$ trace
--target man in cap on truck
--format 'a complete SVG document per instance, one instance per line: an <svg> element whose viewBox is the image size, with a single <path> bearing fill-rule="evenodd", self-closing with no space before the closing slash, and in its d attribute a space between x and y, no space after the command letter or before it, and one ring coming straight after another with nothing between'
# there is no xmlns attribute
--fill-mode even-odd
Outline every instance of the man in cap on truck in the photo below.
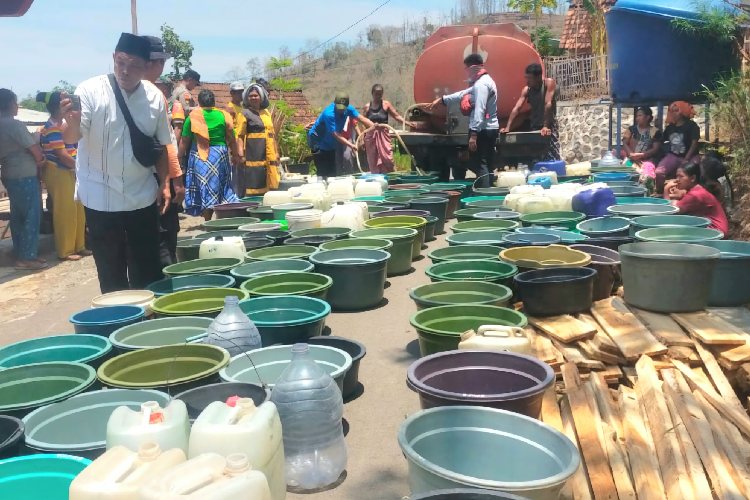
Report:
<svg viewBox="0 0 750 500"><path fill-rule="evenodd" d="M338 92L333 102L324 109L310 128L308 132L308 141L313 153L318 176L331 177L343 170L344 148L350 148L355 155L358 150L356 143L349 139L355 121L359 121L369 129L374 124L367 118L363 116L350 104L348 93ZM341 153L337 155L337 148Z"/></svg>

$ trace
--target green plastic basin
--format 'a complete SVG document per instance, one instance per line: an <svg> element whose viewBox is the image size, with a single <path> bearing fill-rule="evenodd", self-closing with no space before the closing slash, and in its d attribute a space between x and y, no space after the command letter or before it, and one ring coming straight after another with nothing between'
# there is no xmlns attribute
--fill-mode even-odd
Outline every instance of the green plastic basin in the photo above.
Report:
<svg viewBox="0 0 750 500"><path fill-rule="evenodd" d="M669 204L633 203L635 204L618 204L608 207L607 210L611 214L629 218L651 215L666 215L675 214L679 212L678 208Z"/></svg>
<svg viewBox="0 0 750 500"><path fill-rule="evenodd" d="M482 245L505 246L504 237L512 233L508 231L490 230L485 231L474 231L455 233L447 237L446 240L450 246L471 245Z"/></svg>
<svg viewBox="0 0 750 500"><path fill-rule="evenodd" d="M314 265L305 260L299 259L274 259L276 260L256 261L241 265L231 270L231 274L241 283L251 278L288 272L310 272L314 270Z"/></svg>
<svg viewBox="0 0 750 500"><path fill-rule="evenodd" d="M112 333L109 338L112 344L121 351L126 351L171 345L184 344L191 341L195 337L200 337L206 333L213 319L194 316L184 316L155 319L124 327Z"/></svg>
<svg viewBox="0 0 750 500"><path fill-rule="evenodd" d="M485 197L473 197L465 198L462 202L466 208L481 208L485 209L484 211L500 209L506 208L504 204L505 196L489 196Z"/></svg>
<svg viewBox="0 0 750 500"><path fill-rule="evenodd" d="M618 205L627 204L646 204L669 205L670 201L663 198L643 197L616 197L616 202Z"/></svg>
<svg viewBox="0 0 750 500"><path fill-rule="evenodd" d="M511 231L520 227L520 222L512 220L472 220L464 222L459 222L453 225L451 229L455 233L479 231Z"/></svg>
<svg viewBox="0 0 750 500"><path fill-rule="evenodd" d="M447 218L449 199L447 198L435 196L418 196L418 197L411 199L409 203L410 209L417 210L423 210L429 212L433 217L437 217L437 220L435 224L434 234L443 234L445 222Z"/></svg>
<svg viewBox="0 0 750 500"><path fill-rule="evenodd" d="M250 383L273 387L281 374L290 363L292 355L292 346L277 346L265 347L233 357L228 366L221 370L221 377L224 381ZM330 375L343 392L343 380L352 363L352 357L344 351L333 347L317 345L309 345L309 352L314 361Z"/></svg>
<svg viewBox="0 0 750 500"><path fill-rule="evenodd" d="M575 226L579 232L589 237L603 237L624 236L628 235L631 222L628 218L612 216L600 217L582 221Z"/></svg>
<svg viewBox="0 0 750 500"><path fill-rule="evenodd" d="M387 269L387 264L391 254L383 250L356 249L323 250L310 257L310 261L316 265L316 271L331 277L333 284L329 291L327 300L334 310L361 310L376 306L383 300Z"/></svg>
<svg viewBox="0 0 750 500"><path fill-rule="evenodd" d="M478 213L487 211L487 208L477 207L472 208L463 208L455 211L455 215L458 222L464 222L468 221L475 220L473 216Z"/></svg>
<svg viewBox="0 0 750 500"><path fill-rule="evenodd" d="M468 306L463 305L448 305L429 308L419 311L410 318L411 325L417 330L421 355L425 356L439 352L457 349L461 334L469 329L476 330L483 325L500 325L522 327L527 326L527 319L525 315L512 309L488 305L474 305Z"/></svg>
<svg viewBox="0 0 750 500"><path fill-rule="evenodd" d="M381 250L388 250L393 246L393 242L387 239L365 238L349 238L351 239L327 242L320 245L320 250L360 249Z"/></svg>
<svg viewBox="0 0 750 500"><path fill-rule="evenodd" d="M189 344L158 347L133 351L114 357L103 364L97 371L97 376L102 383L110 387L129 389L164 389L171 393L214 382L219 371L229 362L230 356L226 350L216 346L204 344Z"/></svg>
<svg viewBox="0 0 750 500"><path fill-rule="evenodd" d="M292 344L298 342L303 342L310 337L322 335L326 319L331 311L331 306L325 301L311 297L287 295L288 296L255 297L240 303L241 310L253 321L260 333L263 347L278 344Z"/></svg>
<svg viewBox="0 0 750 500"><path fill-rule="evenodd" d="M96 379L96 371L90 366L82 363L62 362L49 362L14 367L0 370L0 414L13 416L20 418L37 408L72 396L88 389Z"/></svg>
<svg viewBox="0 0 750 500"><path fill-rule="evenodd" d="M419 286L410 290L409 296L416 304L418 310L446 305L455 305L459 304L472 305L479 304L506 307L512 296L511 288L496 283L469 281L445 281Z"/></svg>
<svg viewBox="0 0 750 500"><path fill-rule="evenodd" d="M543 227L521 227L516 229L516 233L529 234L534 234L554 236L558 238L562 244L570 244L581 243L588 239L588 236L576 232L554 229Z"/></svg>
<svg viewBox="0 0 750 500"><path fill-rule="evenodd" d="M26 446L37 452L58 453L69 453L91 459L95 459L105 451L108 420L116 407L125 406L133 410L140 410L142 404L151 401L157 401L161 407L167 407L171 398L167 393L151 390L105 389L82 394L39 408L24 418Z"/></svg>
<svg viewBox="0 0 750 500"><path fill-rule="evenodd" d="M499 247L491 245L459 245L455 246L441 248L431 251L428 255L433 264L441 262L451 261L472 260L499 260Z"/></svg>
<svg viewBox="0 0 750 500"><path fill-rule="evenodd" d="M230 230L237 230L240 226L260 222L260 219L256 217L233 217L229 218L225 218L206 221L201 224L202 229L208 232Z"/></svg>
<svg viewBox="0 0 750 500"><path fill-rule="evenodd" d="M229 274L231 269L243 263L243 260L238 258L210 258L208 259L199 259L177 263L167 266L163 269L163 273L167 276L171 277L178 276L208 274Z"/></svg>
<svg viewBox="0 0 750 500"><path fill-rule="evenodd" d="M83 471L92 461L85 458L61 454L40 454L11 458L0 461L0 490L2 497L9 500L13 499L68 500L70 485L75 477Z"/></svg>
<svg viewBox="0 0 750 500"><path fill-rule="evenodd" d="M723 232L713 229L697 227L658 227L654 228L641 230L635 233L635 236L638 241L659 242L698 243L706 241L721 240L724 236Z"/></svg>
<svg viewBox="0 0 750 500"><path fill-rule="evenodd" d="M180 291L190 290L200 288L227 288L235 286L235 280L232 276L228 276L223 274L203 274L199 275L189 275L166 278L150 284L145 288L151 291L158 297Z"/></svg>
<svg viewBox="0 0 750 500"><path fill-rule="evenodd" d="M291 232L291 237L298 238L296 237L315 236L332 236L338 240L344 239L348 238L351 231L351 229L343 227L321 227L319 228L312 228L299 230Z"/></svg>
<svg viewBox="0 0 750 500"><path fill-rule="evenodd" d="M66 334L33 339L10 344L0 348L0 369L38 363L53 362L71 362L82 363L97 367L112 352L112 345L108 339L99 335L83 334L70 335Z"/></svg>
<svg viewBox="0 0 750 500"><path fill-rule="evenodd" d="M500 251L500 260L516 265L518 268L529 269L540 269L554 267L582 267L588 265L591 261L591 256L587 253L572 249L562 245L551 245L543 247L537 246L531 246L510 248Z"/></svg>
<svg viewBox="0 0 750 500"><path fill-rule="evenodd" d="M520 217L521 222L526 226L560 226L571 230L575 229L577 224L586 218L585 214L579 212L569 211L551 211L532 214L525 214Z"/></svg>
<svg viewBox="0 0 750 500"><path fill-rule="evenodd" d="M247 214L253 217L259 219L259 221L268 221L273 219L274 217L272 208L267 206L261 206L253 208L247 208Z"/></svg>
<svg viewBox="0 0 750 500"><path fill-rule="evenodd" d="M417 259L421 254L422 245L425 243L425 230L427 221L424 217L406 216L385 216L367 220L363 223L365 227L371 229L394 228L408 228L417 230L417 237L414 239L412 249L412 260Z"/></svg>
<svg viewBox="0 0 750 500"><path fill-rule="evenodd" d="M391 255L387 265L387 275L392 276L407 273L412 269L412 259L414 244L418 235L417 229L401 228L379 228L375 229L367 229L351 232L351 239L368 239L387 240L392 242L394 245L387 250Z"/></svg>
<svg viewBox="0 0 750 500"><path fill-rule="evenodd" d="M243 282L240 288L246 291L251 297L260 296L289 295L309 296L325 300L329 289L330 289L334 281L329 277L323 274L304 272L287 272L265 276L255 277Z"/></svg>
<svg viewBox="0 0 750 500"><path fill-rule="evenodd" d="M709 296L708 305L714 307L739 307L750 303L750 260L750 242L744 241L724 240L726 241L703 241L700 245L710 247L720 251L720 256L713 273L711 289Z"/></svg>
<svg viewBox="0 0 750 500"><path fill-rule="evenodd" d="M246 260L251 261L261 261L283 259L308 259L313 254L318 251L317 247L304 245L284 245L254 250L246 253Z"/></svg>
<svg viewBox="0 0 750 500"><path fill-rule="evenodd" d="M679 214L673 215L661 215L636 217L631 220L630 232L630 236L635 236L636 232L641 230L662 227L692 227L705 228L709 226L711 222L708 218Z"/></svg>
<svg viewBox="0 0 750 500"><path fill-rule="evenodd" d="M446 281L481 281L498 283L508 285L519 270L515 265L497 260L461 260L459 261L450 261L434 264L427 268L425 272L433 282Z"/></svg>
<svg viewBox="0 0 750 500"><path fill-rule="evenodd" d="M159 316L197 316L214 317L223 309L225 296L237 296L241 301L249 297L246 291L234 288L205 288L177 292L157 298L152 305L152 310Z"/></svg>

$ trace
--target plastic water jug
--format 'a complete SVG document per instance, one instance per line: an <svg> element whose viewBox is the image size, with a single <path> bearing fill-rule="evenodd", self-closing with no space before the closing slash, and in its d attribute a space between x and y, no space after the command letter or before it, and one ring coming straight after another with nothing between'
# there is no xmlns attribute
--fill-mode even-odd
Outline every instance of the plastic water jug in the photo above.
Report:
<svg viewBox="0 0 750 500"><path fill-rule="evenodd" d="M291 203L292 201L292 194L288 191L269 191L263 195L263 206L271 206L280 204Z"/></svg>
<svg viewBox="0 0 750 500"><path fill-rule="evenodd" d="M267 478L273 500L283 500L286 496L285 465L281 422L275 405L267 401L256 408L252 399L234 397L224 402L217 401L208 405L193 423L189 445L189 457L193 458L205 453L217 453L225 457L237 453L242 453L246 455L252 468L263 473Z"/></svg>
<svg viewBox="0 0 750 500"><path fill-rule="evenodd" d="M533 173L528 176L528 181L529 185L533 185L532 183L537 179L545 179L545 178L549 179L550 185L558 183L557 174L551 171L549 172L545 172Z"/></svg>
<svg viewBox="0 0 750 500"><path fill-rule="evenodd" d="M187 454L190 429L188 413L184 402L180 400L172 400L166 408L161 408L157 402L153 401L142 403L140 410L133 410L126 406L117 407L112 413L107 423L106 440L107 450L117 446L124 446L133 451L138 451L142 445L149 443L155 443L163 450L178 448Z"/></svg>
<svg viewBox="0 0 750 500"><path fill-rule="evenodd" d="M531 214L552 211L553 209L553 205L551 199L542 195L528 195L520 198L517 202L516 207L517 211L523 214Z"/></svg>
<svg viewBox="0 0 750 500"><path fill-rule="evenodd" d="M545 193L545 196L551 200L553 209L557 211L572 211L572 198L576 191L559 189L560 190L550 190Z"/></svg>
<svg viewBox="0 0 750 500"><path fill-rule="evenodd" d="M342 397L337 385L328 373L316 364L310 355L308 344L295 344L292 348L292 361L280 375L272 392L271 399L277 406L282 423L287 485L304 490L319 488L334 483L346 468L347 452L342 429L343 404Z"/></svg>
<svg viewBox="0 0 750 500"><path fill-rule="evenodd" d="M585 176L590 175L591 171L591 161L586 161L573 164L568 164L566 167L566 172L568 176Z"/></svg>
<svg viewBox="0 0 750 500"><path fill-rule="evenodd" d="M361 205L365 205L357 202L344 204L342 201L331 207L331 209L323 213L321 217L321 227L345 227L354 230L360 230L364 229L364 221L366 220L363 215Z"/></svg>
<svg viewBox="0 0 750 500"><path fill-rule="evenodd" d="M517 211L517 204L520 199L528 195L529 194L510 193L504 198L503 205L513 211Z"/></svg>
<svg viewBox="0 0 750 500"><path fill-rule="evenodd" d="M621 161L615 157L615 155L610 151L606 151L599 162L599 168L606 167L618 167L621 165Z"/></svg>
<svg viewBox="0 0 750 500"><path fill-rule="evenodd" d="M288 223L288 227L290 231L294 231L306 229L319 228L321 224L321 217L323 212L321 210L313 209L306 210L301 210L289 212L286 215L286 219Z"/></svg>
<svg viewBox="0 0 750 500"><path fill-rule="evenodd" d="M348 179L335 179L328 183L328 193L334 203L341 201L347 201L354 198L354 186L352 180Z"/></svg>
<svg viewBox="0 0 750 500"><path fill-rule="evenodd" d="M135 452L123 446L118 446L111 448L94 461L76 477L70 485L69 494L69 500L139 500L139 489L153 479L160 477L169 469L186 461L185 453L181 449L161 450L156 443L148 443L143 445Z"/></svg>
<svg viewBox="0 0 750 500"><path fill-rule="evenodd" d="M194 458L172 468L160 477L150 481L140 489L141 500L272 500L265 476L260 472L251 469L247 457L241 454L234 454L225 458L218 454L208 453Z"/></svg>
<svg viewBox="0 0 750 500"><path fill-rule="evenodd" d="M256 326L240 308L238 296L226 296L222 310L208 327L207 336L204 340L204 343L224 348L233 356L262 347L260 334Z"/></svg>
<svg viewBox="0 0 750 500"><path fill-rule="evenodd" d="M388 181L386 176L382 174L375 174L369 173L361 176L360 180L372 181L376 181L380 184L381 188L381 192L388 189Z"/></svg>
<svg viewBox="0 0 750 500"><path fill-rule="evenodd" d="M462 334L458 347L461 350L475 350L508 351L523 354L532 355L531 343L529 339L522 328L499 325L484 325L479 328L478 331L470 330Z"/></svg>
<svg viewBox="0 0 750 500"><path fill-rule="evenodd" d="M372 180L361 180L357 181L355 188L355 197L368 196L382 196L383 190L381 183L374 179Z"/></svg>
<svg viewBox="0 0 750 500"><path fill-rule="evenodd" d="M541 194L544 190L541 186L525 185L521 185L510 188L510 194Z"/></svg>
<svg viewBox="0 0 750 500"><path fill-rule="evenodd" d="M574 211L581 212L590 217L598 217L608 215L607 208L616 204L616 198L611 188L607 187L593 187L591 188L582 190L573 196L572 203L572 208Z"/></svg>
<svg viewBox="0 0 750 500"><path fill-rule="evenodd" d="M292 199L292 203L308 203L312 205L315 210L325 211L329 209L331 205L331 199L323 187L323 189L306 189L294 195Z"/></svg>
<svg viewBox="0 0 750 500"><path fill-rule="evenodd" d="M216 258L237 258L244 259L246 251L242 237L228 237L216 236L205 240L200 244L199 255L199 259Z"/></svg>
<svg viewBox="0 0 750 500"><path fill-rule="evenodd" d="M512 188L512 187L526 184L526 177L524 173L519 171L509 171L505 172L500 172L497 177L496 186L499 187L505 187Z"/></svg>

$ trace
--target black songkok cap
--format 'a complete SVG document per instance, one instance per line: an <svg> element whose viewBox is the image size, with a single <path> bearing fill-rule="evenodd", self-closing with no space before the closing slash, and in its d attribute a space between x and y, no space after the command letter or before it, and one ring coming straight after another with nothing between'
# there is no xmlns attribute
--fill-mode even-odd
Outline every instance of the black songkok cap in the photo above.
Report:
<svg viewBox="0 0 750 500"><path fill-rule="evenodd" d="M122 33L115 49L116 52L122 52L145 60L146 61L150 60L151 45L149 41L142 37L128 33Z"/></svg>

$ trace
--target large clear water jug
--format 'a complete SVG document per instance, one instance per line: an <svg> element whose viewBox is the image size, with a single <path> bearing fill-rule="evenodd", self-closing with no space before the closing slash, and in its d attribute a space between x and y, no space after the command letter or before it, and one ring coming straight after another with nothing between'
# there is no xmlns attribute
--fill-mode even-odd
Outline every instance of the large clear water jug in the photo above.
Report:
<svg viewBox="0 0 750 500"><path fill-rule="evenodd" d="M347 452L342 429L343 404L342 397L337 385L328 373L316 364L310 355L308 344L295 344L292 348L292 360L279 377L271 395L271 401L277 406L282 424L287 483L290 487L301 490L315 489L334 483L346 468Z"/></svg>
<svg viewBox="0 0 750 500"><path fill-rule="evenodd" d="M180 449L163 450L155 443L148 443L143 445L135 452L123 446L118 446L111 448L95 460L74 479L70 486L69 493L69 500L139 500L139 490L152 479L160 477L169 469L186 461L185 453Z"/></svg>
<svg viewBox="0 0 750 500"><path fill-rule="evenodd" d="M240 308L238 296L226 296L224 307L217 317L210 323L204 343L221 347L227 350L233 356L262 347L260 334L256 326Z"/></svg>
<svg viewBox="0 0 750 500"><path fill-rule="evenodd" d="M256 407L252 399L233 397L224 402L216 401L208 405L193 423L189 445L189 457L193 458L205 453L217 453L225 457L237 453L241 453L246 455L252 468L264 473L268 482L273 500L283 500L286 496L285 466L281 422L276 406L270 401Z"/></svg>
<svg viewBox="0 0 750 500"><path fill-rule="evenodd" d="M126 406L117 407L112 413L107 423L106 438L107 450L117 446L124 446L133 451L138 451L142 445L155 442L163 451L178 448L187 454L190 429L189 419L185 403L180 400L172 400L167 407L161 408L158 402L153 401L142 403L140 409L134 410Z"/></svg>
<svg viewBox="0 0 750 500"><path fill-rule="evenodd" d="M246 456L241 454L234 454L225 458L218 454L206 453L167 470L165 474L146 483L140 490L140 499L146 500L273 500L264 474L252 469Z"/></svg>
<svg viewBox="0 0 750 500"><path fill-rule="evenodd" d="M618 167L621 165L621 161L617 158L615 156L611 151L606 151L599 162L599 167Z"/></svg>

